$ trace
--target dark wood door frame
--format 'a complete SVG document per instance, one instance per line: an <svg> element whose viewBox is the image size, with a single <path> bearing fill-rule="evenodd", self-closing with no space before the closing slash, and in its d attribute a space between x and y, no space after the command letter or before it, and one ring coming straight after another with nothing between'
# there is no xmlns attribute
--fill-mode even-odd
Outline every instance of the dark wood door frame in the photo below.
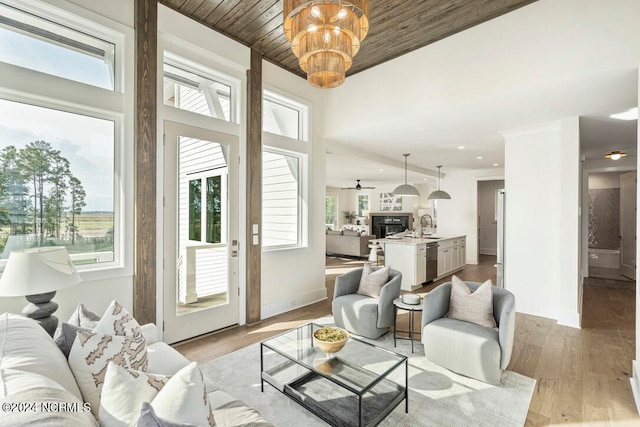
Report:
<svg viewBox="0 0 640 427"><path fill-rule="evenodd" d="M157 127L157 0L135 0L135 7L135 128L135 246L134 250L135 266L133 290L133 315L140 324L156 322L156 265L157 259L156 248L157 202L156 197Z"/></svg>
<svg viewBox="0 0 640 427"><path fill-rule="evenodd" d="M247 179L246 200L247 208L246 225L247 231L246 238L247 256L246 275L247 279L246 288L246 324L253 324L261 321L261 278L262 228L262 79L262 56L256 49L251 49L250 69L247 73L247 151L246 159L247 163ZM256 226L258 232L254 233ZM257 239L257 243L253 239Z"/></svg>

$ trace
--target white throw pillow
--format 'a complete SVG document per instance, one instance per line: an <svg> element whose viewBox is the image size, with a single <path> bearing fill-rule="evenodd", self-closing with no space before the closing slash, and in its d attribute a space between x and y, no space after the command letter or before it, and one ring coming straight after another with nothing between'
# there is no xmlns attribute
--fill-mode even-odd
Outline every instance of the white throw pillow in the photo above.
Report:
<svg viewBox="0 0 640 427"><path fill-rule="evenodd" d="M121 427L134 425L140 416L144 402L150 402L155 414L160 418L177 423L184 423L202 426L207 425L214 426L214 420L206 392L204 380L197 363L193 362L170 377L152 374L124 368L110 362L103 386L99 415L100 424L104 427Z"/></svg>
<svg viewBox="0 0 640 427"><path fill-rule="evenodd" d="M93 415L97 417L100 403L100 395L109 361L125 367L145 371L148 361L146 342L143 335L139 333L132 336L120 336L83 331L79 331L70 352L68 361L82 395L84 401L90 403Z"/></svg>
<svg viewBox="0 0 640 427"><path fill-rule="evenodd" d="M375 297L379 297L383 286L388 282L388 279L390 270L390 266L383 267L375 271L369 262L365 262L357 294L365 295Z"/></svg>
<svg viewBox="0 0 640 427"><path fill-rule="evenodd" d="M157 375L124 368L119 365L109 362L100 398L99 418L101 426L129 426L134 425L140 415L142 402L151 402L156 395L168 381L170 377L163 375Z"/></svg>
<svg viewBox="0 0 640 427"><path fill-rule="evenodd" d="M473 292L469 288L464 281L453 275L452 282L449 312L446 317L465 321L492 328L496 327L493 311L492 282L488 280L481 285Z"/></svg>
<svg viewBox="0 0 640 427"><path fill-rule="evenodd" d="M83 303L79 303L75 310L66 323L79 327L90 329L94 328L100 320L100 316L92 312L85 307Z"/></svg>

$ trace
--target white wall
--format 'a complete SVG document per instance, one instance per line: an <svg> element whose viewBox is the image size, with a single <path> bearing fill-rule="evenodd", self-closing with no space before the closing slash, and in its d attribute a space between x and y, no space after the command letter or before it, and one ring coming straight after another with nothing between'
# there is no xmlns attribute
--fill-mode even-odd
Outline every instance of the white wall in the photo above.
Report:
<svg viewBox="0 0 640 427"><path fill-rule="evenodd" d="M330 187L325 191L338 195L338 203L336 212L337 218L337 230L342 229L345 224L347 223L343 213L345 211L357 212L356 190L350 190ZM370 194L370 204L371 202L371 190L362 190L357 192L359 194Z"/></svg>
<svg viewBox="0 0 640 427"><path fill-rule="evenodd" d="M524 313L557 319L560 324L579 327L578 293L579 281L578 267L579 249L579 208L580 204L579 145L578 119L574 118L535 127L504 132L505 142L506 225L505 230L505 287L516 295L517 311ZM545 165L543 174L540 165Z"/></svg>
<svg viewBox="0 0 640 427"><path fill-rule="evenodd" d="M640 286L636 286L636 299L635 328L636 333L635 346L635 358L632 364L633 368L633 375L631 379L631 385L636 404L636 408L640 411L640 367L638 363L640 356ZM640 148L640 121L638 121L637 139L637 144L636 149ZM636 266L640 264L640 246L637 245L636 252ZM638 72L638 102L640 107L640 72ZM640 210L636 209L636 224L640 224ZM640 280L640 270L636 269L636 285ZM640 171L640 155L636 160L636 169ZM640 200L640 186L637 186L637 191L636 200Z"/></svg>
<svg viewBox="0 0 640 427"><path fill-rule="evenodd" d="M90 310L101 315L108 306L112 300L116 300L122 304L126 309L132 312L133 308L133 277L123 277L105 280L83 281L78 285L58 291L53 301L59 304L59 308L54 315L59 318L60 322L66 322L79 303L82 303ZM7 312L20 314L22 310L28 303L24 297L13 297L9 298L0 298L0 313Z"/></svg>
<svg viewBox="0 0 640 427"><path fill-rule="evenodd" d="M98 14L111 19L132 28L135 26L134 19L134 2L129 0L112 0L108 1L100 0L67 0L71 3L73 3L81 7L92 11ZM60 0L43 0L53 4L60 4Z"/></svg>
<svg viewBox="0 0 640 427"><path fill-rule="evenodd" d="M377 213L381 212L380 207L381 194L386 193L391 193L395 189L397 185L378 185L375 190L371 190L370 203L370 211ZM384 211L391 213L396 212L400 212L405 213L412 212L416 209L419 199L418 197L402 197L402 207L401 211ZM399 181L398 185L401 184Z"/></svg>
<svg viewBox="0 0 640 427"><path fill-rule="evenodd" d="M582 285L580 249L581 251L581 235L580 231L581 219L581 175L579 117L574 117L563 120L561 126L561 133L562 143L560 149L561 166L560 181L561 202L560 247L561 261L559 267L561 292L560 297L560 311L558 315L558 324L576 327L580 327L581 321L580 315L581 307L579 297Z"/></svg>
<svg viewBox="0 0 640 427"><path fill-rule="evenodd" d="M325 263L325 147L323 139L322 108L324 92L311 86L304 80L270 63L263 61L263 83L289 94L312 103L311 112L311 129L309 161L309 197L308 201L309 235L309 248L263 252L262 265L262 319L327 298L324 275ZM345 210L344 206L339 206L340 211Z"/></svg>
<svg viewBox="0 0 640 427"><path fill-rule="evenodd" d="M620 178L621 172L601 172L597 173L592 173L588 174L588 189L605 189L620 188Z"/></svg>
<svg viewBox="0 0 640 427"><path fill-rule="evenodd" d="M478 181L504 179L504 170L499 168L477 170L447 169L445 178L441 180L441 189L449 193L451 200L437 200L436 208L438 221L438 235L466 235L466 264L478 264L478 243L477 220L478 211L477 192Z"/></svg>

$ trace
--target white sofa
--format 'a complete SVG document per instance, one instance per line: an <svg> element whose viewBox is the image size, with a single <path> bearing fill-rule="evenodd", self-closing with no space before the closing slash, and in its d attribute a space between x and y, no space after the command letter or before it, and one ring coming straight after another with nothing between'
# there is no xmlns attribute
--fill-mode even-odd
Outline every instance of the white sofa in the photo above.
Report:
<svg viewBox="0 0 640 427"><path fill-rule="evenodd" d="M2 409L0 416L0 426L98 426L97 422L82 400L82 396L67 360L54 341L35 321L15 314L5 313L0 315L0 402ZM216 387L205 378L209 398L217 426L234 425L271 426L268 422L256 411ZM148 360L147 372L165 375L172 375L189 364L188 360L178 352L165 343L160 341L157 327L152 324L145 324L141 328L147 342Z"/></svg>
<svg viewBox="0 0 640 427"><path fill-rule="evenodd" d="M348 230L334 231L328 230L326 233L326 253L329 254L344 255L358 257L363 257L369 255L369 242L377 237L374 235L363 235L357 231Z"/></svg>

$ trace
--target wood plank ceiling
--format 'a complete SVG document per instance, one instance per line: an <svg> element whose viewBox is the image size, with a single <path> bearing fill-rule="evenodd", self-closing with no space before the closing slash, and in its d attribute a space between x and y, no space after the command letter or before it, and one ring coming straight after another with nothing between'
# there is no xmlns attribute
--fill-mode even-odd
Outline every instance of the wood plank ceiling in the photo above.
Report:
<svg viewBox="0 0 640 427"><path fill-rule="evenodd" d="M507 13L534 2L533 0L370 0L370 30L347 75L352 75ZM298 63L283 32L282 0L157 0L161 3L243 44L261 52L264 58L299 76L306 78Z"/></svg>

